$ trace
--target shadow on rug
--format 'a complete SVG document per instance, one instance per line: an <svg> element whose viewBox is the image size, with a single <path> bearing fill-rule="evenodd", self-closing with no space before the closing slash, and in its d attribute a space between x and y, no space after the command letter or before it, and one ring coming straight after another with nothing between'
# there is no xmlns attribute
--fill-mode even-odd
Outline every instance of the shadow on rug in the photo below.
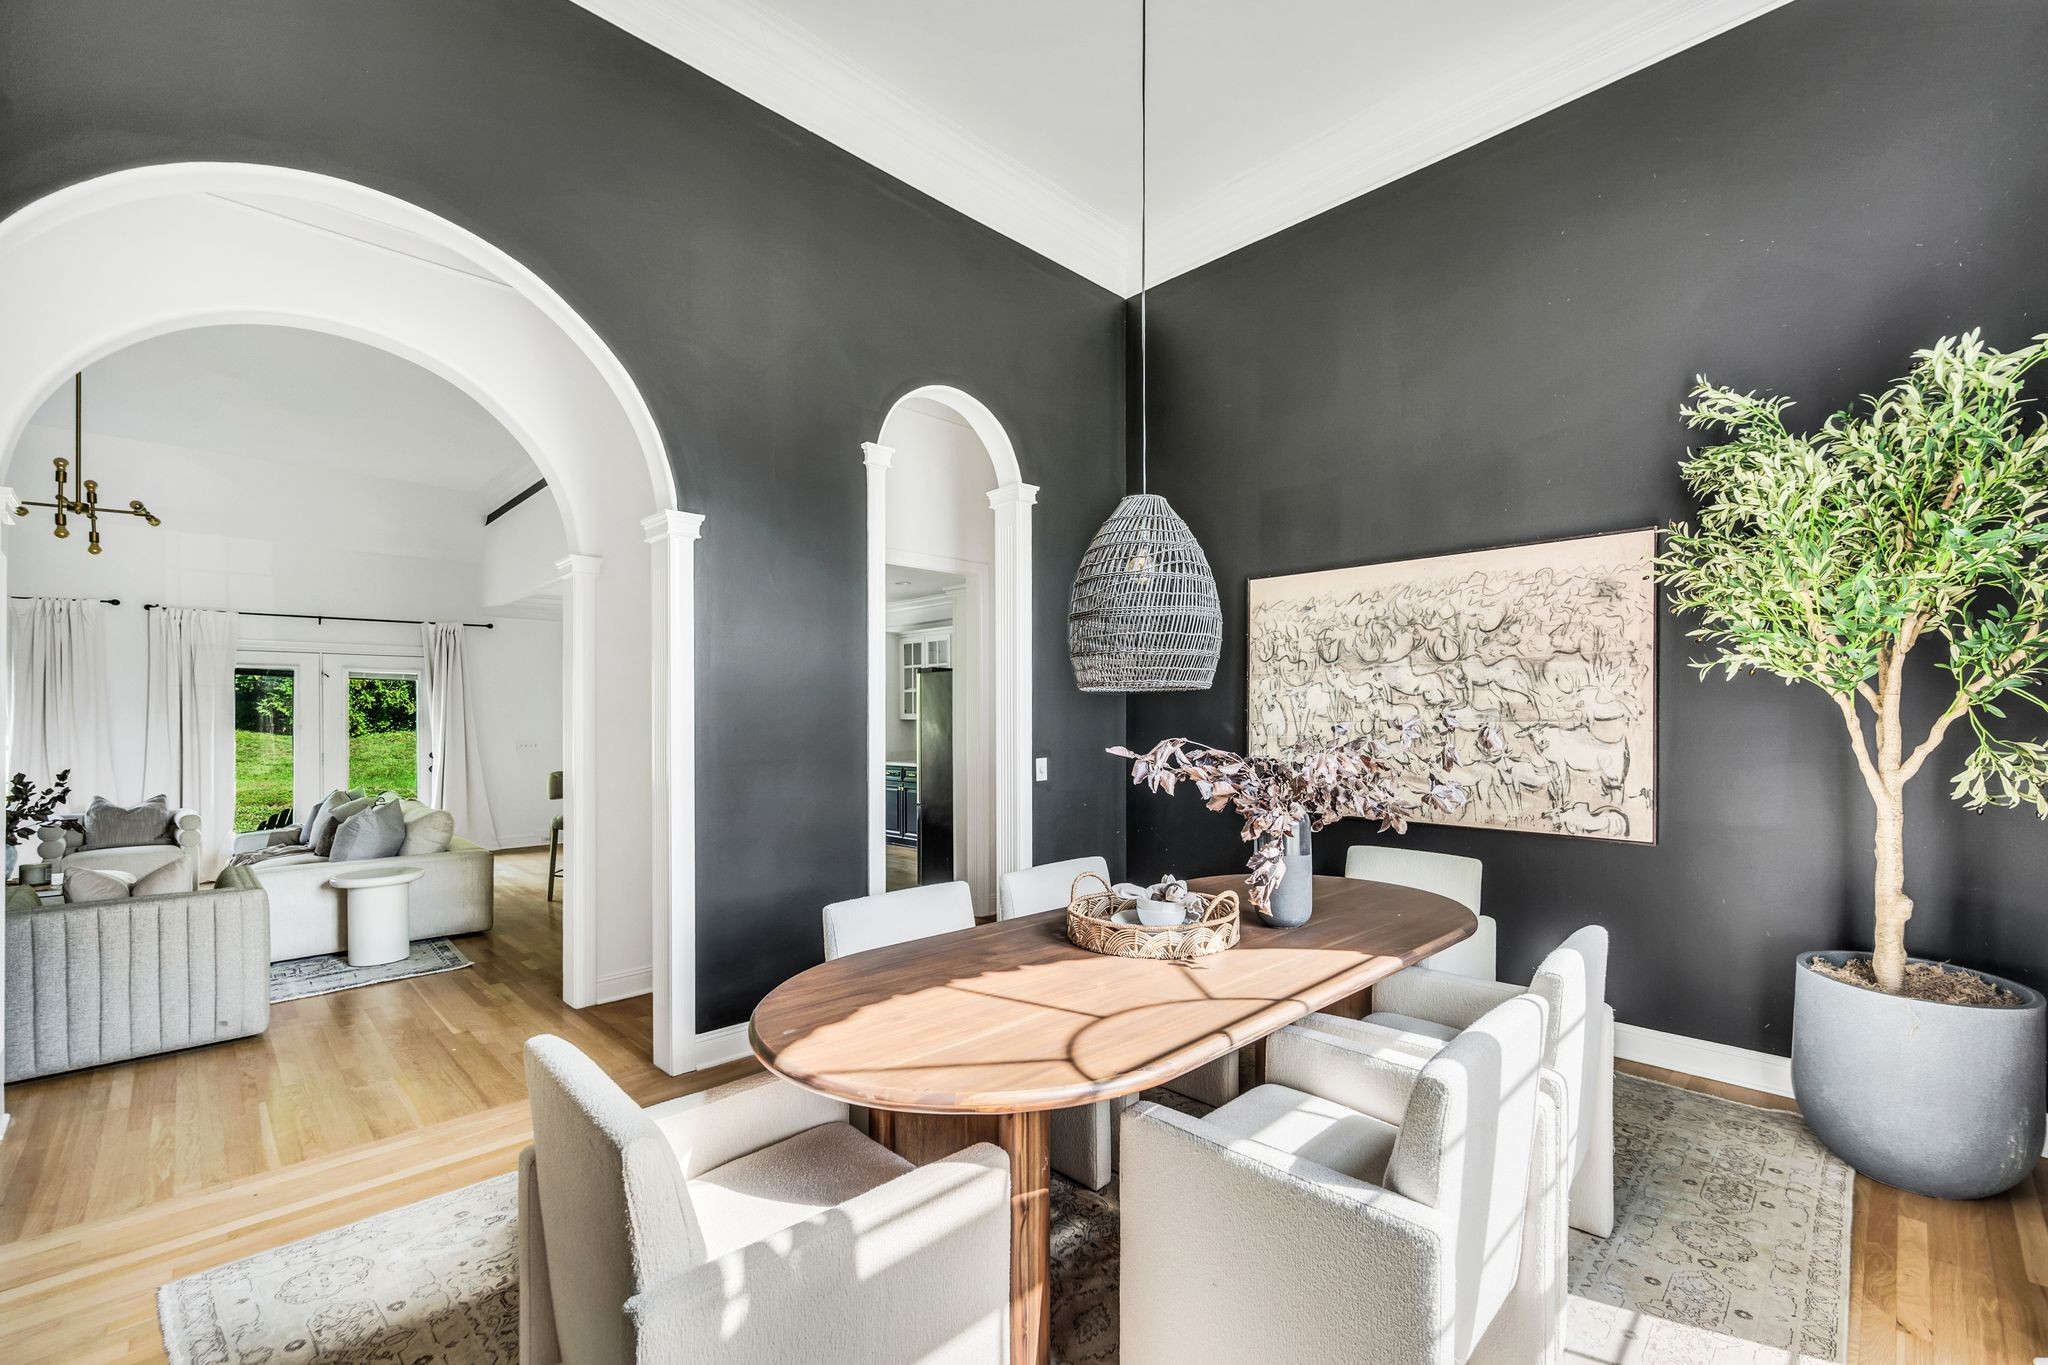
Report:
<svg viewBox="0 0 2048 1365"><path fill-rule="evenodd" d="M1608 1240L1572 1235L1568 1360L1585 1365L1826 1365L1845 1359L1852 1171L1823 1150L1798 1118L1623 1076L1616 1076L1617 1228ZM171 1365L234 1365L315 1360L343 1365L517 1365L516 1178L507 1175L172 1283L159 1292L160 1320ZM1055 1179L1052 1228L1053 1352L1066 1365L1113 1365L1118 1360L1116 1185L1098 1194ZM1203 1112L1178 1096L1147 1095L1186 1112Z"/></svg>

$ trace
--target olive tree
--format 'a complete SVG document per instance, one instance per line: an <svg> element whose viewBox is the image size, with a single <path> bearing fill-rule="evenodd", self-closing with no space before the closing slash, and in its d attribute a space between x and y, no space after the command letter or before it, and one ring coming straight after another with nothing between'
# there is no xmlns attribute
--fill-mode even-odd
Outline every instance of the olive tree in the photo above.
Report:
<svg viewBox="0 0 2048 1365"><path fill-rule="evenodd" d="M2021 350L2000 353L1974 332L1915 353L1910 374L1804 435L1787 428L1788 399L1735 392L1699 379L1682 412L1690 427L1726 433L1726 441L1689 453L1682 476L1701 502L1697 527L1673 526L1661 562L1675 608L1700 614L1692 637L1713 647L1700 672L1758 670L1820 687L1839 709L1860 774L1876 807L1874 974L1882 990L1899 991L1906 964L1904 934L1914 904L1905 892L1903 791L1961 721L1975 744L1954 780L1953 795L1974 808L2028 804L2048 819L2048 746L1987 728L2017 702L2044 708L2039 686L2048 668L2048 588L2036 556L2048 537L2048 422L2030 418L2023 388L2029 371L2048 357L2048 334ZM1906 733L1907 659L1937 638L1946 700L1925 732Z"/></svg>

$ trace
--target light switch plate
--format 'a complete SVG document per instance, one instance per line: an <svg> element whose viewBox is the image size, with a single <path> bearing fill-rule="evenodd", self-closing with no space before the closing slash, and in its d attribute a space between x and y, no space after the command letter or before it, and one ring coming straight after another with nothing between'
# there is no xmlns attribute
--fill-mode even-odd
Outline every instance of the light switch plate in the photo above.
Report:
<svg viewBox="0 0 2048 1365"><path fill-rule="evenodd" d="M1049 772L1049 758L1044 756L1040 756L1035 759L1035 781L1044 782L1048 780Z"/></svg>

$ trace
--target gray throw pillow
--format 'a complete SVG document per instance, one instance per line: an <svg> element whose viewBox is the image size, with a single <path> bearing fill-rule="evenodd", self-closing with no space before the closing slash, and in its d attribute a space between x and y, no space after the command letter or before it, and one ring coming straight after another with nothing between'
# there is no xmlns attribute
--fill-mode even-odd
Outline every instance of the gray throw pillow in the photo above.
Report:
<svg viewBox="0 0 2048 1365"><path fill-rule="evenodd" d="M405 840L398 853L404 856L416 856L446 852L451 845L454 834L454 819L451 812L434 809L416 801L401 801L406 827Z"/></svg>
<svg viewBox="0 0 2048 1365"><path fill-rule="evenodd" d="M175 843L167 797L158 795L135 807L117 806L100 797L94 798L84 817L85 837L84 848L99 849L171 843Z"/></svg>
<svg viewBox="0 0 2048 1365"><path fill-rule="evenodd" d="M379 800L342 821L333 838L328 857L335 863L392 857L398 853L405 839L405 825L401 808L396 801Z"/></svg>
<svg viewBox="0 0 2048 1365"><path fill-rule="evenodd" d="M137 880L132 874L112 869L81 869L65 873L64 898L67 903L79 904L129 899L132 894Z"/></svg>
<svg viewBox="0 0 2048 1365"><path fill-rule="evenodd" d="M323 811L348 799L348 793L342 789L335 789L313 805L302 820L298 822L301 842L310 843L312 833Z"/></svg>
<svg viewBox="0 0 2048 1365"><path fill-rule="evenodd" d="M365 797L324 804L314 828L306 832L305 841L317 856L326 857L341 822L367 808L370 803Z"/></svg>
<svg viewBox="0 0 2048 1365"><path fill-rule="evenodd" d="M159 895L191 893L195 890L195 865L190 857L180 857L134 879L132 895L136 897Z"/></svg>

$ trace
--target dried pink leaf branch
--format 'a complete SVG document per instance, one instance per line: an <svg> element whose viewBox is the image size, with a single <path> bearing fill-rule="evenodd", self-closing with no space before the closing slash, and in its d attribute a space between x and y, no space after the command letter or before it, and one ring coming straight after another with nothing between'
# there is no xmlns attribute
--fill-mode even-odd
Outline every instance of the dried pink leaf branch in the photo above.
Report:
<svg viewBox="0 0 2048 1365"><path fill-rule="evenodd" d="M1253 904L1264 910L1285 875L1284 840L1303 820L1316 830L1347 817L1377 820L1382 831L1405 832L1408 821L1424 808L1450 816L1465 806L1467 792L1445 774L1459 762L1455 730L1447 720L1435 727L1435 753L1426 758L1417 751L1426 729L1413 719L1386 740L1370 734L1352 738L1346 725L1334 726L1331 738L1318 744L1299 742L1276 756L1247 757L1184 738L1165 739L1141 754L1117 745L1107 751L1130 761L1133 783L1171 795L1183 780L1193 783L1209 810L1235 809L1244 822L1242 838L1251 845L1249 888ZM1481 735L1482 747L1499 746L1498 735Z"/></svg>

